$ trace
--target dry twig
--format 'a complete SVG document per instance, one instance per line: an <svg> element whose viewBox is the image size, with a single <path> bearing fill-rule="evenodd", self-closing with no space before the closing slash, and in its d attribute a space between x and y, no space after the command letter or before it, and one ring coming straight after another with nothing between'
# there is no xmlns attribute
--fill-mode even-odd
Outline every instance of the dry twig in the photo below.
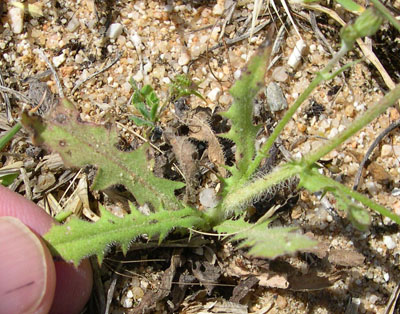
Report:
<svg viewBox="0 0 400 314"><path fill-rule="evenodd" d="M367 151L362 160L360 164L355 178L355 182L353 186L353 190L357 190L360 183L360 181L363 169L369 158L369 157L375 148L383 138L393 130L398 127L400 126L400 120L398 120L390 125L374 140L372 144Z"/></svg>

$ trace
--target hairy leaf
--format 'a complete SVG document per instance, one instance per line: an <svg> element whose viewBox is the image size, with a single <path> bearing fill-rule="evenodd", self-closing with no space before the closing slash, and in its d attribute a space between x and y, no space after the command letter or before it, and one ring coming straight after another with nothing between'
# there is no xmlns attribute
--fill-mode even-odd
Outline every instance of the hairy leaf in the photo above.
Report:
<svg viewBox="0 0 400 314"><path fill-rule="evenodd" d="M101 217L97 222L93 223L81 220L74 217L66 224L52 227L49 232L44 235L44 237L52 251L53 255L61 255L67 262L72 262L77 266L83 258L96 254L101 263L107 248L116 244L120 244L125 255L128 250L130 245L136 237L146 234L150 239L154 236L159 236L160 243L173 228L189 228L204 227L204 220L201 216L201 212L195 210L188 207L175 211L160 210L147 216L141 213L131 205L131 213L122 218L115 216L102 207L100 207Z"/></svg>
<svg viewBox="0 0 400 314"><path fill-rule="evenodd" d="M278 256L310 248L316 245L317 243L306 236L293 232L297 228L293 227L282 227L268 228L269 221L257 224L251 224L244 221L244 217L238 220L228 220L213 228L220 233L226 233L229 235L234 234L231 239L231 241L241 241L238 247L250 247L249 254L255 256L259 257L274 258Z"/></svg>
<svg viewBox="0 0 400 314"><path fill-rule="evenodd" d="M80 121L79 113L68 100L63 99L49 114L45 119L38 117L31 117L27 113L23 113L21 121L24 126L32 131L35 144L45 145L52 150L57 151L62 157L66 165L74 167L83 167L90 164L98 168L92 189L101 190L116 184L122 184L133 194L139 204L150 203L157 209L163 206L169 209L179 209L181 205L174 195L174 190L185 186L180 182L176 182L157 177L151 172L146 156L147 145L143 145L140 149L129 153L120 151L116 147L118 136L114 126L110 124L101 125Z"/></svg>
<svg viewBox="0 0 400 314"><path fill-rule="evenodd" d="M222 113L222 115L230 119L232 124L231 128L228 133L220 135L231 140L236 144L236 152L235 156L236 162L236 166L228 168L232 173L231 177L227 179L227 183L238 183L245 173L255 154L255 142L257 133L260 127L253 124L253 99L264 85L264 78L272 45L272 41L269 37L250 60L246 67L242 71L242 76L234 85L230 90L234 100L232 105L228 111Z"/></svg>

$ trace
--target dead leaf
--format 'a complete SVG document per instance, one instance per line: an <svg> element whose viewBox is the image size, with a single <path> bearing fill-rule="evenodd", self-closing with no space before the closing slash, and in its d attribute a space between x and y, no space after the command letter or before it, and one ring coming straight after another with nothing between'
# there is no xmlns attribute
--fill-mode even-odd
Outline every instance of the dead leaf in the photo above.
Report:
<svg viewBox="0 0 400 314"><path fill-rule="evenodd" d="M345 266L349 267L362 265L364 263L365 257L361 254L355 251L340 249L332 249L329 253L328 258L329 262L336 265Z"/></svg>
<svg viewBox="0 0 400 314"><path fill-rule="evenodd" d="M157 303L168 296L171 292L172 282L176 272L177 267L179 267L181 263L181 250L176 250L171 258L171 263L169 268L165 271L158 289L155 291L146 293L142 299L138 307L128 311L127 313L136 314L142 314L151 312L156 307Z"/></svg>
<svg viewBox="0 0 400 314"><path fill-rule="evenodd" d="M56 179L53 173L49 172L45 172L47 173L40 174L35 185L33 189L33 192L34 194L38 194L47 190L51 187L56 183Z"/></svg>
<svg viewBox="0 0 400 314"><path fill-rule="evenodd" d="M173 151L182 171L185 178L186 186L186 190L185 201L193 204L196 203L196 190L198 183L195 177L198 172L198 164L196 159L197 153L196 147L190 142L188 137L184 136L176 136L172 130L173 129L168 129L163 132L165 137L171 145Z"/></svg>
<svg viewBox="0 0 400 314"><path fill-rule="evenodd" d="M221 146L217 138L207 120L206 113L200 112L188 120L189 128L189 137L196 139L200 141L204 141L208 143L207 153L210 161L216 165L221 176L226 177L226 169L221 166L225 164L225 159L223 151Z"/></svg>
<svg viewBox="0 0 400 314"><path fill-rule="evenodd" d="M396 287L394 289L390 297L386 307L385 309L385 313L383 314L392 314L396 312L396 306L400 293L400 283L398 283Z"/></svg>
<svg viewBox="0 0 400 314"><path fill-rule="evenodd" d="M390 174L386 171L384 167L375 162L371 162L368 166L367 169L374 179L376 181L381 184L386 185L393 181L393 180Z"/></svg>
<svg viewBox="0 0 400 314"><path fill-rule="evenodd" d="M214 303L210 309L209 308L210 313L216 313L243 314L247 314L248 312L247 307L248 306L223 300L222 301L218 301Z"/></svg>
<svg viewBox="0 0 400 314"><path fill-rule="evenodd" d="M329 247L330 246L329 243L323 242L318 242L318 244L314 247L303 251L305 252L315 254L318 258L322 259L326 257L328 255ZM318 240L314 237L314 234L310 232L307 232L306 235L312 239Z"/></svg>
<svg viewBox="0 0 400 314"><path fill-rule="evenodd" d="M289 288L290 290L299 291L312 291L325 289L331 287L336 280L340 278L332 278L319 276L315 273L309 273L304 275L294 275L289 278L290 287Z"/></svg>
<svg viewBox="0 0 400 314"><path fill-rule="evenodd" d="M259 281L259 286L274 288L286 289L289 287L289 283L285 276L276 274L272 275L270 274L264 273L255 277L260 280Z"/></svg>
<svg viewBox="0 0 400 314"><path fill-rule="evenodd" d="M196 261L193 266L192 269L193 274L206 289L208 294L209 295L210 295L216 284L221 274L221 270L219 266L215 266L210 263L206 261L200 262L201 261Z"/></svg>
<svg viewBox="0 0 400 314"><path fill-rule="evenodd" d="M196 314L200 313L203 314L207 314L218 313L223 314L227 313L232 314L247 314L248 312L247 306L236 303L231 302L221 299L217 300L208 302L205 304L201 304L195 303L197 304L190 305L182 310L181 313L188 314Z"/></svg>
<svg viewBox="0 0 400 314"><path fill-rule="evenodd" d="M231 302L239 303L240 302L250 293L254 291L254 287L258 284L259 280L259 279L254 276L249 276L249 277L245 279L240 281L238 285L233 289L232 296L229 300Z"/></svg>

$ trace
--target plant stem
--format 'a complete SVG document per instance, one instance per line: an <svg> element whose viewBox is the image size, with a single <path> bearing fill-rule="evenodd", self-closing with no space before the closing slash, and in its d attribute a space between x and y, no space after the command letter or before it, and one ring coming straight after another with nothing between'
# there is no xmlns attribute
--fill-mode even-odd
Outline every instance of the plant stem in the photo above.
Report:
<svg viewBox="0 0 400 314"><path fill-rule="evenodd" d="M2 150L5 146L12 138L21 128L23 126L19 122L13 126L5 135L0 138L0 150Z"/></svg>
<svg viewBox="0 0 400 314"><path fill-rule="evenodd" d="M390 218L398 224L400 224L400 217L384 207L378 204L361 194L332 179L325 176L317 172L313 173L313 180L318 181L323 185L333 187L339 190L343 193L367 206L373 210L385 216Z"/></svg>
<svg viewBox="0 0 400 314"><path fill-rule="evenodd" d="M397 20L383 4L378 0L371 0L375 7L391 24L400 32L400 24Z"/></svg>
<svg viewBox="0 0 400 314"><path fill-rule="evenodd" d="M281 182L297 174L300 168L289 164L283 166L268 174L249 183L245 186L240 189L235 190L234 193L228 193L224 199L222 203L222 208L226 215L233 212L240 213L242 209L250 204L258 197L264 194L268 189Z"/></svg>
<svg viewBox="0 0 400 314"><path fill-rule="evenodd" d="M282 119L275 128L263 146L259 150L250 166L248 168L244 177L245 180L248 180L254 173L259 166L262 160L268 156L268 153L273 144L288 122L289 122L296 111L300 106L309 96L316 87L324 80L333 78L329 74L333 67L339 60L342 57L348 52L348 48L346 45L342 45L341 49L337 52L325 67L324 69L320 71L314 79L306 89L297 99L293 105L291 106Z"/></svg>
<svg viewBox="0 0 400 314"><path fill-rule="evenodd" d="M357 119L346 129L338 135L333 138L324 145L304 158L304 161L308 167L313 164L332 150L334 149L365 126L381 114L386 111L386 109L394 104L400 97L400 83L396 87L387 94L375 105L370 108L361 116Z"/></svg>

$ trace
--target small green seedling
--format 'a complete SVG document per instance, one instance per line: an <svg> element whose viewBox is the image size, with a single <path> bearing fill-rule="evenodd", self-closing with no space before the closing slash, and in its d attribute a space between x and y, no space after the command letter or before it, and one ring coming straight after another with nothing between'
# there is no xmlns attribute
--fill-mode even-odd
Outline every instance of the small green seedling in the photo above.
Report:
<svg viewBox="0 0 400 314"><path fill-rule="evenodd" d="M142 117L134 116L129 118L134 121L136 125L141 126L146 126L152 128L154 128L159 118L160 101L157 95L153 89L150 85L145 85L141 88L139 88L136 82L131 78L130 82L134 89L134 93L132 99L132 105L138 110Z"/></svg>
<svg viewBox="0 0 400 314"><path fill-rule="evenodd" d="M169 87L169 92L171 101L178 99L182 97L188 97L192 95L196 96L206 102L205 98L198 92L199 84L194 82L188 75L183 74L179 74L173 79Z"/></svg>

